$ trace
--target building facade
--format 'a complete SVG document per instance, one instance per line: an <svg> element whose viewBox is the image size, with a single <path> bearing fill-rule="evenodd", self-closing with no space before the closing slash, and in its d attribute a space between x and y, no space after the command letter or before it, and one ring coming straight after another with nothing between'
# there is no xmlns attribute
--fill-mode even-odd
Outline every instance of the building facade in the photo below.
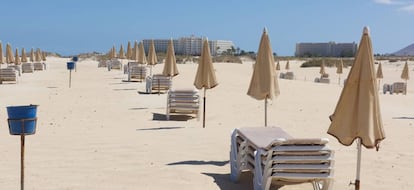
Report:
<svg viewBox="0 0 414 190"><path fill-rule="evenodd" d="M354 56L357 50L357 45L355 42L351 43L341 43L330 42L326 43L297 43L296 46L295 56L300 57L350 57Z"/></svg>
<svg viewBox="0 0 414 190"><path fill-rule="evenodd" d="M197 56L201 55L203 38L201 37L191 36L189 37L184 37L177 39L173 39L175 54L178 55L188 55ZM210 50L211 55L215 55L220 54L227 51L227 49L231 49L235 47L232 41L224 40L209 40L209 44ZM166 52L168 47L169 39L154 39L154 44L156 52ZM143 44L147 54L152 39L143 39Z"/></svg>

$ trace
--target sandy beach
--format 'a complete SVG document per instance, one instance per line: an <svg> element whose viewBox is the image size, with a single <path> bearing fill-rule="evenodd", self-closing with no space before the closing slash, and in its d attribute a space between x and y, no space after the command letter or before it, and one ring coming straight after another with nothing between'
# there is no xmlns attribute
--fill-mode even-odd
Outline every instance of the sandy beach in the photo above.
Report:
<svg viewBox="0 0 414 190"><path fill-rule="evenodd" d="M6 107L12 105L38 104L38 121L36 134L26 137L25 183L26 189L41 190L156 190L160 189L201 190L253 190L251 174L245 173L239 183L230 182L229 152L230 148L230 136L233 129L241 127L264 127L264 102L256 100L246 95L252 72L252 62L237 63L214 63L219 86L207 91L206 128L202 128L202 119L191 118L183 121L166 121L162 118L165 114L167 98L165 94L142 94L145 90L145 82L124 82L127 78L123 71L98 68L98 62L91 60L83 60L77 63L77 71L72 73L72 86L68 86L69 72L66 68L66 62L70 59L47 57L47 70L21 74L18 84L0 84L0 154L2 158L0 162L0 189L18 189L20 185L20 136L11 136L8 131ZM336 68L325 68L331 79L331 84L314 83L314 79L319 76L319 68L300 68L302 61L290 61L291 70L295 73L296 80L279 79L281 93L279 97L271 101L268 110L268 122L270 126L279 126L294 137L325 137L330 139L329 145L335 152L335 178L333 190L346 190L353 189L349 182L355 179L356 167L356 146L344 147L334 138L326 133L330 123L328 116L333 113L343 87L342 83L351 68L345 68L339 86ZM380 97L381 113L387 138L382 143L379 151L363 149L362 160L361 187L365 189L387 190L392 189L413 190L414 149L412 145L414 130L414 84L409 79L407 95L383 94L381 85ZM192 88L197 68L197 63L177 64L180 74L173 78L173 88ZM384 77L380 84L402 82L400 76L405 62L390 63L382 61ZM282 190L313 189L311 184L284 186ZM153 69L154 75L162 72L163 64L158 64ZM411 73L414 67L412 60L409 64ZM280 61L282 72L286 62Z"/></svg>

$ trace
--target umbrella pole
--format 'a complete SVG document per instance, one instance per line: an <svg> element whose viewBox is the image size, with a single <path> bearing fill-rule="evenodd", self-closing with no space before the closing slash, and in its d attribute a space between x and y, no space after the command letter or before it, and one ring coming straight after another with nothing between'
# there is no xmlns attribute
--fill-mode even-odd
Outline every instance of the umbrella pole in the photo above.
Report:
<svg viewBox="0 0 414 190"><path fill-rule="evenodd" d="M267 127L267 98L265 98L265 127Z"/></svg>
<svg viewBox="0 0 414 190"><path fill-rule="evenodd" d="M361 161L361 140L362 139L358 138L357 143L357 153L358 151L357 158L357 169L355 185L355 190L359 190L360 188L360 177Z"/></svg>
<svg viewBox="0 0 414 190"><path fill-rule="evenodd" d="M340 85L340 73L339 76L338 85Z"/></svg>
<svg viewBox="0 0 414 190"><path fill-rule="evenodd" d="M203 103L203 128L205 128L205 114L206 110L205 112L206 108L206 88L204 88L204 92Z"/></svg>
<svg viewBox="0 0 414 190"><path fill-rule="evenodd" d="M69 88L71 88L71 71L70 69L69 82Z"/></svg>
<svg viewBox="0 0 414 190"><path fill-rule="evenodd" d="M21 142L21 177L20 175L21 190L24 190L24 154L25 142L24 125L24 121L22 125Z"/></svg>

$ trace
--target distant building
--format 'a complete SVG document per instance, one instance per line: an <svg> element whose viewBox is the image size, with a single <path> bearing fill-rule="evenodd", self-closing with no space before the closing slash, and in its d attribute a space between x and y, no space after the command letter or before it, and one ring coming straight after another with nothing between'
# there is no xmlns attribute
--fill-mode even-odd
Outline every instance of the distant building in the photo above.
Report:
<svg viewBox="0 0 414 190"><path fill-rule="evenodd" d="M173 39L175 54L180 55L190 55L197 56L201 55L202 46L203 38L199 37L192 36L188 37L184 37L177 39ZM227 49L231 49L235 47L232 41L224 40L209 40L210 51L212 55L216 55L227 51ZM154 39L154 44L156 52L166 52L168 47L169 39ZM143 42L145 50L147 53L152 39L144 39Z"/></svg>
<svg viewBox="0 0 414 190"><path fill-rule="evenodd" d="M341 43L330 42L326 43L297 43L296 46L295 56L300 57L351 57L355 55L357 49L357 45L355 42L351 43Z"/></svg>

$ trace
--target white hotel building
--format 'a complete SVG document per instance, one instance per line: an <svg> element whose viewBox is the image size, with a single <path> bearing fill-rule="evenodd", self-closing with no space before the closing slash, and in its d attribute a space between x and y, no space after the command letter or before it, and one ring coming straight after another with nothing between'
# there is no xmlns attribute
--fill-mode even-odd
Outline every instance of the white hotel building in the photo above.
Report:
<svg viewBox="0 0 414 190"><path fill-rule="evenodd" d="M191 36L189 37L184 37L177 39L173 39L175 54L180 55L190 55L197 56L201 55L202 46L202 42L203 38L199 37ZM235 48L235 47L232 41L224 40L209 40L210 51L212 55L216 55L225 52L229 49ZM154 44L156 52L166 52L168 47L169 39L154 39ZM143 42L145 50L147 53L152 39L144 39Z"/></svg>

